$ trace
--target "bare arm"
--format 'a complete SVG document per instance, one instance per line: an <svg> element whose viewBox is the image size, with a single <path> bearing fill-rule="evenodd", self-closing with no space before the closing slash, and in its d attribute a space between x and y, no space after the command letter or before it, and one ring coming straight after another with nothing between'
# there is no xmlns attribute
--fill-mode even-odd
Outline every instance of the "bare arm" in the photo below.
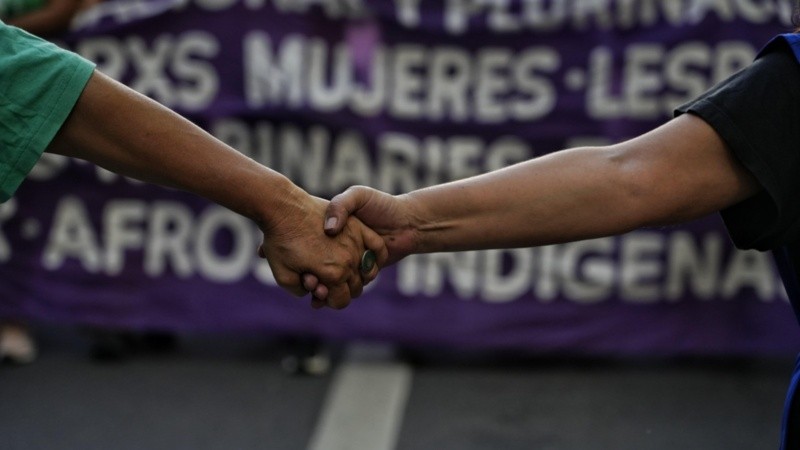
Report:
<svg viewBox="0 0 800 450"><path fill-rule="evenodd" d="M80 2L77 0L49 0L46 5L39 9L12 19L8 20L7 24L21 28L33 34L44 36L66 30L79 7Z"/></svg>
<svg viewBox="0 0 800 450"><path fill-rule="evenodd" d="M48 151L91 161L118 173L154 183L174 187L200 195L254 220L264 232L265 240L260 252L268 259L279 284L297 295L305 294L300 274L313 273L330 289L328 303L336 308L346 306L350 299L361 294L362 284L375 277L377 269L363 278L357 271L361 253L366 248L374 249L382 258L385 253L381 239L358 222L349 222L341 239L331 239L320 232L326 202L310 196L282 175L261 165L227 146L179 115L98 72L95 72L68 119L51 144Z"/></svg>
<svg viewBox="0 0 800 450"><path fill-rule="evenodd" d="M687 114L637 138L613 146L565 150L499 170L467 179L415 191L399 196L391 196L366 188L354 188L333 199L328 214L340 223L351 212L382 235L389 246L391 262L413 253L543 245L623 233L643 226L683 222L706 215L747 198L758 190L757 182L738 163L712 128L699 118ZM328 218L326 230L332 234L339 229Z"/></svg>

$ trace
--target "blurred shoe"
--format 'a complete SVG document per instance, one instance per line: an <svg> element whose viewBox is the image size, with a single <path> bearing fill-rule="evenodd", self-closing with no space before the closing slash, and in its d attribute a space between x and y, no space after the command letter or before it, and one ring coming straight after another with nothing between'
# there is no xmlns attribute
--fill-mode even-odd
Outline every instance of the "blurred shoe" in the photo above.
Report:
<svg viewBox="0 0 800 450"><path fill-rule="evenodd" d="M281 367L285 373L292 375L324 376L330 371L331 365L331 356L320 340L313 338L301 338L301 339L289 341L289 354L283 357L281 361Z"/></svg>
<svg viewBox="0 0 800 450"><path fill-rule="evenodd" d="M178 338L176 334L166 331L148 331L143 333L138 337L143 351L155 354L163 354L170 353L176 350L178 346Z"/></svg>
<svg viewBox="0 0 800 450"><path fill-rule="evenodd" d="M37 350L36 345L27 328L24 326L16 324L2 324L0 327L0 361L4 361L19 365L29 364L35 361L37 354Z"/></svg>
<svg viewBox="0 0 800 450"><path fill-rule="evenodd" d="M107 329L95 327L85 329L91 342L90 354L93 361L109 363L125 361L133 357L148 354L167 354L172 352L177 348L178 340L175 334L163 331L148 331L144 332L128 330Z"/></svg>
<svg viewBox="0 0 800 450"><path fill-rule="evenodd" d="M123 361L132 356L135 350L134 343L134 338L132 333L114 330L92 327L87 330L89 338L91 342L90 349L90 356L93 361L106 363Z"/></svg>

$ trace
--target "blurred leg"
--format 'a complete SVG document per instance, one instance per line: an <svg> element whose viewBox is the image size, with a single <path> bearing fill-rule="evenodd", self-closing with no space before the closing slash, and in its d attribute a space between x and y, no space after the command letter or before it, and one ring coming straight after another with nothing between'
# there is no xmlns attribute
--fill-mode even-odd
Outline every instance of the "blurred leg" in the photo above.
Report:
<svg viewBox="0 0 800 450"><path fill-rule="evenodd" d="M16 364L27 364L31 363L36 359L37 353L37 349L34 341L27 326L16 322L4 322L0 324L0 361L7 361Z"/></svg>

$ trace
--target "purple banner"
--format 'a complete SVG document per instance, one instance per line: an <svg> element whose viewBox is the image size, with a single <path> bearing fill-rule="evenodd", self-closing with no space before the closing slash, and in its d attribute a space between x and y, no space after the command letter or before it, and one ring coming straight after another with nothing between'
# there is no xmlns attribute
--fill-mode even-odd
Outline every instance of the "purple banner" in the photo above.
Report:
<svg viewBox="0 0 800 450"><path fill-rule="evenodd" d="M674 1L627 0L583 1L389 0L373 1L184 0L107 2L81 16L61 44L96 62L100 70L177 111L247 155L289 176L312 194L329 197L356 183L396 193L470 176L564 148L617 142L648 130L671 118L672 110L748 64L768 38L791 29L792 1ZM800 334L769 254L734 251L717 216L679 227L636 231L623 236L538 248L412 256L386 271L345 311L316 311L277 288L266 263L255 257L260 233L248 220L188 194L137 183L83 163L47 155L14 198L0 210L0 317L121 327L216 331L251 330L482 349L599 354L792 354L799 348Z"/></svg>

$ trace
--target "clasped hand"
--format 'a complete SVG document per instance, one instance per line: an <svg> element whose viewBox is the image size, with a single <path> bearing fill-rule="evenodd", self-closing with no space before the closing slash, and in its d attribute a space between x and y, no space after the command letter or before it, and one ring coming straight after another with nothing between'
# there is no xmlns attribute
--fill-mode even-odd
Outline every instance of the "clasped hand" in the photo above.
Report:
<svg viewBox="0 0 800 450"><path fill-rule="evenodd" d="M292 201L266 226L262 226L264 240L258 251L259 256L268 260L277 283L283 288L297 296L311 295L313 308L330 307L336 309L342 309L362 293L364 286L376 278L379 270L387 261L388 253L382 238L355 217L344 218L335 235L329 236L322 232L328 201L307 195ZM376 256L374 266L368 271L361 271L361 261L365 250L372 250Z"/></svg>

